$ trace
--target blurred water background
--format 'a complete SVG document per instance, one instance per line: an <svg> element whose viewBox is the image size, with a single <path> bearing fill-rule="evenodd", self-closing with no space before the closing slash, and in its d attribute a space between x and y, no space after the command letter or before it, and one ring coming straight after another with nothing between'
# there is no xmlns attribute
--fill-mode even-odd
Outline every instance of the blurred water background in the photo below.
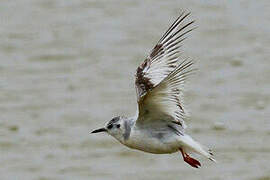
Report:
<svg viewBox="0 0 270 180"><path fill-rule="evenodd" d="M270 34L270 0L255 1L249 0L230 1L190 0L176 1L151 1L59 0L1 0L0 5L0 180L89 180L136 179L153 180L176 179L235 180L270 180L270 122L270 62L269 58ZM212 148L215 153L218 163L213 163L201 157L202 169L194 169L184 163L180 153L169 155L154 155L128 149L106 135L89 135L90 131L102 125L116 115L134 115L136 110L136 98L134 86L134 75L135 69L182 10L190 11L199 28L192 32L182 49L185 55L193 58L199 71L189 81L186 101L191 113L191 118L187 123L189 127L188 132L203 144Z"/></svg>

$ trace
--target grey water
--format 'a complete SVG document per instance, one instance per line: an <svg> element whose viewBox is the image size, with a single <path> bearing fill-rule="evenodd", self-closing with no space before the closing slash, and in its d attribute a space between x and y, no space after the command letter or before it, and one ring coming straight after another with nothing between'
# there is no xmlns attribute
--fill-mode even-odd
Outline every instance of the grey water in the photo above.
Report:
<svg viewBox="0 0 270 180"><path fill-rule="evenodd" d="M268 0L254 1L250 0L228 1L193 0L151 1L59 0L1 0L0 5L0 180L101 180L124 179L135 180L139 179L150 180L173 179L238 180L270 180L270 121L270 4ZM136 111L136 96L134 86L134 74L137 67L144 59L161 36L182 10L190 11L198 27L183 44L183 55L194 59L197 73L190 78L187 85L185 102L190 112L190 118L187 122L189 134L215 152L216 164L198 156L203 167L194 170L183 161L180 153L165 155L153 155L126 148L105 134L94 135L89 132L102 125L116 115L134 115Z"/></svg>

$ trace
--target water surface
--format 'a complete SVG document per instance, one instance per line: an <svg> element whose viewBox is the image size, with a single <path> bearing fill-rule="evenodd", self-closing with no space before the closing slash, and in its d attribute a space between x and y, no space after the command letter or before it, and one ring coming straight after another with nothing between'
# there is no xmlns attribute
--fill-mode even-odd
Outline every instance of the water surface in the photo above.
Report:
<svg viewBox="0 0 270 180"><path fill-rule="evenodd" d="M168 1L105 1L83 0L58 1L46 0L17 0L13 1L3 0L0 7L0 160L0 180L56 180L60 179L69 180L141 179L154 180L162 179L251 180L270 180L270 145L269 141L270 135L270 64L269 57L270 35L270 4L268 0L254 1ZM186 100L191 117L187 123L189 127L188 132L203 144L212 148L215 153L218 163L213 163L200 157L202 168L198 170L190 167L183 161L180 153L169 155L154 155L128 149L106 135L89 135L90 130L101 126L113 116L122 115L134 115L136 108L136 98L134 86L134 73L136 68L143 60L162 34L179 14L181 10L190 10L199 28L190 35L183 48L184 55L193 58L199 71L189 81Z"/></svg>

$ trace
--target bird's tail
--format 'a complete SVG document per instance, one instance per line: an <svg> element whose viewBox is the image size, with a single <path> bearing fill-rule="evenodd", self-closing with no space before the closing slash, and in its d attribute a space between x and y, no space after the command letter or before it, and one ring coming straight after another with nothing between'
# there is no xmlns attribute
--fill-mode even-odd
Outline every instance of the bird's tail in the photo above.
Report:
<svg viewBox="0 0 270 180"><path fill-rule="evenodd" d="M216 160L214 159L212 151L210 149L206 148L199 143L193 139L188 135L183 135L185 136L181 136L181 140L182 148L186 153L193 152L203 156L214 162L216 162Z"/></svg>

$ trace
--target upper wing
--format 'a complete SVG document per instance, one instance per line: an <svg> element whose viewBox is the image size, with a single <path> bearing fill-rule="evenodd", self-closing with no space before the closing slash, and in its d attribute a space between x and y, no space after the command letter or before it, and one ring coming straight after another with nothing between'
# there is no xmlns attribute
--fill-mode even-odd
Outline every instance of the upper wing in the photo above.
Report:
<svg viewBox="0 0 270 180"><path fill-rule="evenodd" d="M154 88L146 93L138 102L139 114L138 121L144 122L149 120L153 120L157 119L164 118L163 120L168 120L180 125L184 128L186 127L184 121L184 117L185 113L183 105L183 97L182 99L184 84L186 78L189 74L193 72L192 66L194 62L190 61L184 61L164 79Z"/></svg>
<svg viewBox="0 0 270 180"><path fill-rule="evenodd" d="M145 121L147 115L152 118L156 117L167 116L172 117L174 121L184 127L183 119L184 111L181 97L184 79L191 70L192 62L183 62L179 65L179 53L180 43L186 38L185 35L194 29L189 26L195 22L191 21L186 23L184 22L190 13L182 13L170 27L158 42L156 46L152 50L150 54L137 69L136 76L136 81L135 81L137 96L139 114L138 121Z"/></svg>
<svg viewBox="0 0 270 180"><path fill-rule="evenodd" d="M182 13L175 21L165 33L152 50L150 54L144 61L137 69L136 74L136 79L135 83L136 87L137 97L138 100L149 90L153 88L163 80L169 73L175 69L178 63L180 43L187 38L184 36L195 28L190 28L190 25L194 23L194 20L184 24L185 19L191 14L189 13Z"/></svg>

